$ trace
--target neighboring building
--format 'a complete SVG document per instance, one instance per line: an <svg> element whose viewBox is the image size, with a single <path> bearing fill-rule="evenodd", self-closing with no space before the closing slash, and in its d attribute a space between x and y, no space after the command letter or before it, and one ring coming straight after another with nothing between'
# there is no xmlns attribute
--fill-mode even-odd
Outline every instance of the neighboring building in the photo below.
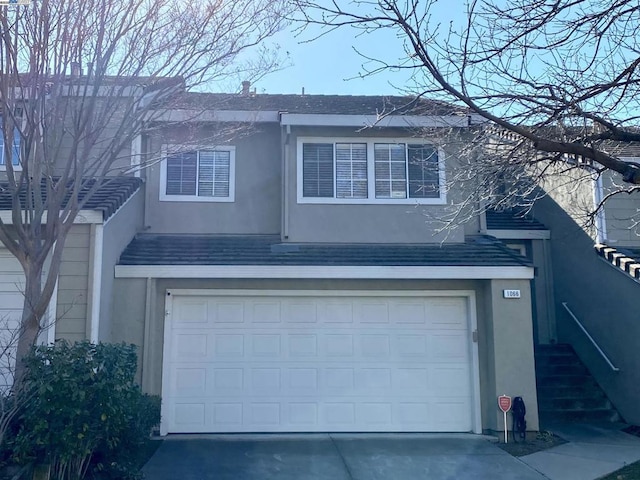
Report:
<svg viewBox="0 0 640 480"><path fill-rule="evenodd" d="M118 200L113 216L99 216L92 225L80 225L69 243L56 298L58 315L75 310L74 321L62 315L51 338L132 342L140 346L140 373L143 390L163 396L161 433L204 432L444 431L477 433L503 428L495 397L503 393L526 398L529 430L538 430L533 337L544 343L555 339L554 312L544 310L553 292L548 277L548 229L536 222L499 224L500 218L479 216L442 233L436 221L465 193L444 184L457 162L459 144L440 142L452 130L463 139L474 118L447 105L423 100L405 109L406 98L330 96L185 94L133 149L153 164L141 172L142 182ZM87 300L69 303L83 294Z"/></svg>

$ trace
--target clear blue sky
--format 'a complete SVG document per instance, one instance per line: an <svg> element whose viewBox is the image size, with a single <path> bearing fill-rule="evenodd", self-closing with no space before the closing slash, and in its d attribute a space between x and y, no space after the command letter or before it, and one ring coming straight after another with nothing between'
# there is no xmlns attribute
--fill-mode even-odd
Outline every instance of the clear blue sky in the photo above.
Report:
<svg viewBox="0 0 640 480"><path fill-rule="evenodd" d="M363 78L357 78L363 71L363 63L371 70L377 65L361 57L356 50L370 57L396 60L404 55L403 45L393 32L376 32L372 34L362 34L354 29L345 27L332 32L321 38L305 43L300 41L314 37L312 32L305 32L296 38L291 30L281 32L272 39L272 43L277 43L283 52L289 52L289 66L280 71L270 74L253 85L258 93L301 93L303 86L306 94L345 94L356 95L399 94L403 88L411 87L410 77L407 71L385 72ZM450 21L459 22L464 21L465 2L461 0L447 0L436 3L432 11L432 21L442 23L442 29L446 30Z"/></svg>

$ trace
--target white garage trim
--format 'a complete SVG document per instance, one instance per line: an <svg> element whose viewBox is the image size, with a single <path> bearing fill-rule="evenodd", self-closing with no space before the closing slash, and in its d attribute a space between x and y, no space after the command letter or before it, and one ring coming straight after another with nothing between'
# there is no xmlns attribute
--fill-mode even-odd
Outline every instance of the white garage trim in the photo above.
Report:
<svg viewBox="0 0 640 480"><path fill-rule="evenodd" d="M534 267L518 266L371 266L322 266L310 265L293 266L271 265L213 265L209 266L153 265L115 265L115 278L272 278L309 279L449 279L453 280L476 279L534 279Z"/></svg>
<svg viewBox="0 0 640 480"><path fill-rule="evenodd" d="M172 342L172 329L174 320L174 298L193 296L202 296L215 298L226 297L302 297L366 297L401 298L416 297L420 298L439 297L453 297L466 300L466 319L468 336L467 343L470 373L471 409L471 430L477 433L481 433L480 387L479 378L478 344L472 340L477 328L477 323L475 299L475 292L467 290L451 291L395 291L391 290L373 291L355 291L267 290L243 290L177 289L166 291L162 381L163 414L161 426L161 434L165 435L171 432L170 421L164 408L170 397L172 380L170 367Z"/></svg>

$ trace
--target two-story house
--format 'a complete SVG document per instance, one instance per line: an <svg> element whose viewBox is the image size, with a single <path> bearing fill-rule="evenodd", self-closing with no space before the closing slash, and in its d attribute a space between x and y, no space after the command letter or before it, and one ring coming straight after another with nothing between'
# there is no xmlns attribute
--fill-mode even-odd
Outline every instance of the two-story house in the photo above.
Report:
<svg viewBox="0 0 640 480"><path fill-rule="evenodd" d="M142 388L163 397L161 432L477 432L503 428L495 397L501 394L520 395L527 401L529 430L538 430L531 286L536 261L490 236L485 218L480 216L443 233L435 220L466 194L446 182L459 156L459 143L444 140L451 131L462 139L475 119L444 103L422 100L405 109L407 98L252 94L247 91L242 95L184 94L132 148L132 164L150 163L140 174L143 182L122 197L113 215L82 231L86 253L74 268L85 277L77 283L91 300L83 318L69 326L59 319L53 336L129 342L139 345ZM526 234L525 247L545 241L545 235Z"/></svg>

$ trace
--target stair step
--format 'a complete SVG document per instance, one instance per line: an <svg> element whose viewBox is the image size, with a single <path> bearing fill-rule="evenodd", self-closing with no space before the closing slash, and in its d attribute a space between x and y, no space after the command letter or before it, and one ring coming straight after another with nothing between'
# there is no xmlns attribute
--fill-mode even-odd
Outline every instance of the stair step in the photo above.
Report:
<svg viewBox="0 0 640 480"><path fill-rule="evenodd" d="M582 365L582 362L574 355L566 355L536 355L535 358L536 366L564 365Z"/></svg>
<svg viewBox="0 0 640 480"><path fill-rule="evenodd" d="M549 352L556 353L565 353L575 355L573 348L568 344L539 344L541 345L536 345L535 350L535 354L541 353L545 353Z"/></svg>
<svg viewBox="0 0 640 480"><path fill-rule="evenodd" d="M582 398L578 397L562 398L557 397L553 398L538 398L538 405L540 410L556 410L560 411L583 410L592 410L611 409L611 405L609 401L606 397L602 398Z"/></svg>
<svg viewBox="0 0 640 480"><path fill-rule="evenodd" d="M563 364L561 365L550 365L542 366L538 367L537 371L539 375L543 377L561 375L569 375L573 376L580 375L589 376L589 373L585 366L581 364Z"/></svg>
<svg viewBox="0 0 640 480"><path fill-rule="evenodd" d="M541 422L552 421L618 421L620 417L598 384L576 354L570 345L561 344L557 345L537 345L535 351L537 392L539 413Z"/></svg>
<svg viewBox="0 0 640 480"><path fill-rule="evenodd" d="M539 386L591 386L599 388L592 377L588 375L549 375L547 376L542 376L538 377L537 382Z"/></svg>
<svg viewBox="0 0 640 480"><path fill-rule="evenodd" d="M616 411L612 409L597 409L585 410L581 409L553 410L544 410L540 409L539 414L540 418L543 422L551 420L558 421L590 422L603 421L607 421L612 422L619 421L620 418Z"/></svg>
<svg viewBox="0 0 640 480"><path fill-rule="evenodd" d="M592 384L586 385L563 386L553 385L544 385L538 384L537 391L539 399L543 398L583 398L606 399L606 397L600 388L592 380Z"/></svg>

